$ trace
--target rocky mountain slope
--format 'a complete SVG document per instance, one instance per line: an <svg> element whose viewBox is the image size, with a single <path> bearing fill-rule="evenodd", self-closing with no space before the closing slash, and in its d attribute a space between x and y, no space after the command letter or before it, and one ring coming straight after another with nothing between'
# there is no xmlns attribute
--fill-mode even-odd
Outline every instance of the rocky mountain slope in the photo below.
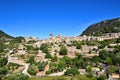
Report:
<svg viewBox="0 0 120 80"><path fill-rule="evenodd" d="M105 33L113 33L120 32L120 18L113 18L115 19L105 20L91 25L84 31L83 32L81 35L90 35L99 36Z"/></svg>
<svg viewBox="0 0 120 80"><path fill-rule="evenodd" d="M0 31L0 39L12 39L15 38L11 36L1 30Z"/></svg>

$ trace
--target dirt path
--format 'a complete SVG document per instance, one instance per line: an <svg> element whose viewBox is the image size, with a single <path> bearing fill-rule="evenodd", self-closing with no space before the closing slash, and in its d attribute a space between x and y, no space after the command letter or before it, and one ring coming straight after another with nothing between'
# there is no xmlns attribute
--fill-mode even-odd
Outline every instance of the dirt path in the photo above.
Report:
<svg viewBox="0 0 120 80"><path fill-rule="evenodd" d="M29 67L30 64L28 64L21 60L14 59L10 56L8 56L8 63L12 62L13 63L20 64L18 65L23 65L24 67L23 71L21 72L24 74L29 76L30 78L31 76L27 71Z"/></svg>
<svg viewBox="0 0 120 80"><path fill-rule="evenodd" d="M60 76L65 75L63 74L67 71L66 70L65 68L62 72L55 73L48 75L51 76Z"/></svg>

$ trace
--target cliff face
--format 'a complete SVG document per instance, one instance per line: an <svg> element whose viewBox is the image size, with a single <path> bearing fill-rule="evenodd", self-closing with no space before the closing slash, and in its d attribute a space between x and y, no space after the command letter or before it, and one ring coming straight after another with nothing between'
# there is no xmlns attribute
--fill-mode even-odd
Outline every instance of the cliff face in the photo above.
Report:
<svg viewBox="0 0 120 80"><path fill-rule="evenodd" d="M92 25L91 25L84 31L83 32L81 35L90 35L99 36L105 33L113 33L120 32L120 18L114 18L116 19L105 20Z"/></svg>

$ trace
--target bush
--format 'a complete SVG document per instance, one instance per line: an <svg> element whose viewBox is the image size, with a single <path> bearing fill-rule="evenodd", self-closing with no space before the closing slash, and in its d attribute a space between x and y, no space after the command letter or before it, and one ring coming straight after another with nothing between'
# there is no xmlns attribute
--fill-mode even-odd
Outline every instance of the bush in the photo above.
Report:
<svg viewBox="0 0 120 80"><path fill-rule="evenodd" d="M7 73L7 69L5 68L0 68L0 75L6 75Z"/></svg>
<svg viewBox="0 0 120 80"><path fill-rule="evenodd" d="M90 80L87 76L83 75L78 75L74 78L76 78L76 80Z"/></svg>
<svg viewBox="0 0 120 80"><path fill-rule="evenodd" d="M49 48L50 48L52 47L48 44L43 44L40 46L40 50L42 50L42 52L47 53L49 53Z"/></svg>
<svg viewBox="0 0 120 80"><path fill-rule="evenodd" d="M45 58L52 58L51 54L50 53L46 53Z"/></svg>
<svg viewBox="0 0 120 80"><path fill-rule="evenodd" d="M76 46L77 49L81 49L82 47L80 43L79 42Z"/></svg>
<svg viewBox="0 0 120 80"><path fill-rule="evenodd" d="M88 79L89 78L92 78L93 76L93 72L92 74L91 72L87 74Z"/></svg>
<svg viewBox="0 0 120 80"><path fill-rule="evenodd" d="M112 66L108 68L108 73L110 74L115 72L118 71L118 67L114 66Z"/></svg>
<svg viewBox="0 0 120 80"><path fill-rule="evenodd" d="M109 52L105 50L103 50L99 52L99 56L101 59L105 59L109 56Z"/></svg>
<svg viewBox="0 0 120 80"><path fill-rule="evenodd" d="M52 59L51 61L56 62L58 59L59 58L55 55Z"/></svg>
<svg viewBox="0 0 120 80"><path fill-rule="evenodd" d="M47 62L39 62L38 65L38 69L39 71L43 71L45 67L47 64Z"/></svg>
<svg viewBox="0 0 120 80"><path fill-rule="evenodd" d="M60 50L59 54L62 55L67 55L68 50L67 49L65 46L62 46L60 49Z"/></svg>
<svg viewBox="0 0 120 80"><path fill-rule="evenodd" d="M36 75L37 71L37 67L34 65L30 65L28 69L28 73L31 75Z"/></svg>
<svg viewBox="0 0 120 80"><path fill-rule="evenodd" d="M102 75L97 79L100 80L106 80L107 78L107 76L103 75Z"/></svg>
<svg viewBox="0 0 120 80"><path fill-rule="evenodd" d="M31 56L28 61L28 63L32 64L35 63L34 56Z"/></svg>
<svg viewBox="0 0 120 80"><path fill-rule="evenodd" d="M72 69L67 69L67 71L63 74L67 75L71 75L74 76L80 73L79 72L76 68L70 68Z"/></svg>
<svg viewBox="0 0 120 80"><path fill-rule="evenodd" d="M10 70L11 69L16 69L14 68L18 69L21 65L15 63L11 63L11 62L7 64L7 68Z"/></svg>
<svg viewBox="0 0 120 80"><path fill-rule="evenodd" d="M51 74L51 73L50 69L49 71L46 71L46 74Z"/></svg>
<svg viewBox="0 0 120 80"><path fill-rule="evenodd" d="M7 58L3 57L1 58L0 59L0 67L4 67L7 63L8 62Z"/></svg>
<svg viewBox="0 0 120 80"><path fill-rule="evenodd" d="M114 64L112 62L112 59L108 57L106 59L106 64L110 65Z"/></svg>
<svg viewBox="0 0 120 80"><path fill-rule="evenodd" d="M66 63L64 61L60 60L58 66L58 71L63 71L65 69L66 65Z"/></svg>
<svg viewBox="0 0 120 80"><path fill-rule="evenodd" d="M11 75L5 78L4 80L29 80L29 77L27 75L21 74L17 74L15 75Z"/></svg>

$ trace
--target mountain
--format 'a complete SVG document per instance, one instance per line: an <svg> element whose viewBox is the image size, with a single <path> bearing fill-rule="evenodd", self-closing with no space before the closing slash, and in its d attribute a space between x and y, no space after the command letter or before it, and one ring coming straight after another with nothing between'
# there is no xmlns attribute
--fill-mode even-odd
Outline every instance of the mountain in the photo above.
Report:
<svg viewBox="0 0 120 80"><path fill-rule="evenodd" d="M12 39L15 38L11 36L1 30L0 31L0 39Z"/></svg>
<svg viewBox="0 0 120 80"><path fill-rule="evenodd" d="M99 36L105 33L109 33L120 32L120 18L113 18L115 19L105 20L91 25L84 31L83 32L81 35L89 35L87 36L91 35L95 36Z"/></svg>

